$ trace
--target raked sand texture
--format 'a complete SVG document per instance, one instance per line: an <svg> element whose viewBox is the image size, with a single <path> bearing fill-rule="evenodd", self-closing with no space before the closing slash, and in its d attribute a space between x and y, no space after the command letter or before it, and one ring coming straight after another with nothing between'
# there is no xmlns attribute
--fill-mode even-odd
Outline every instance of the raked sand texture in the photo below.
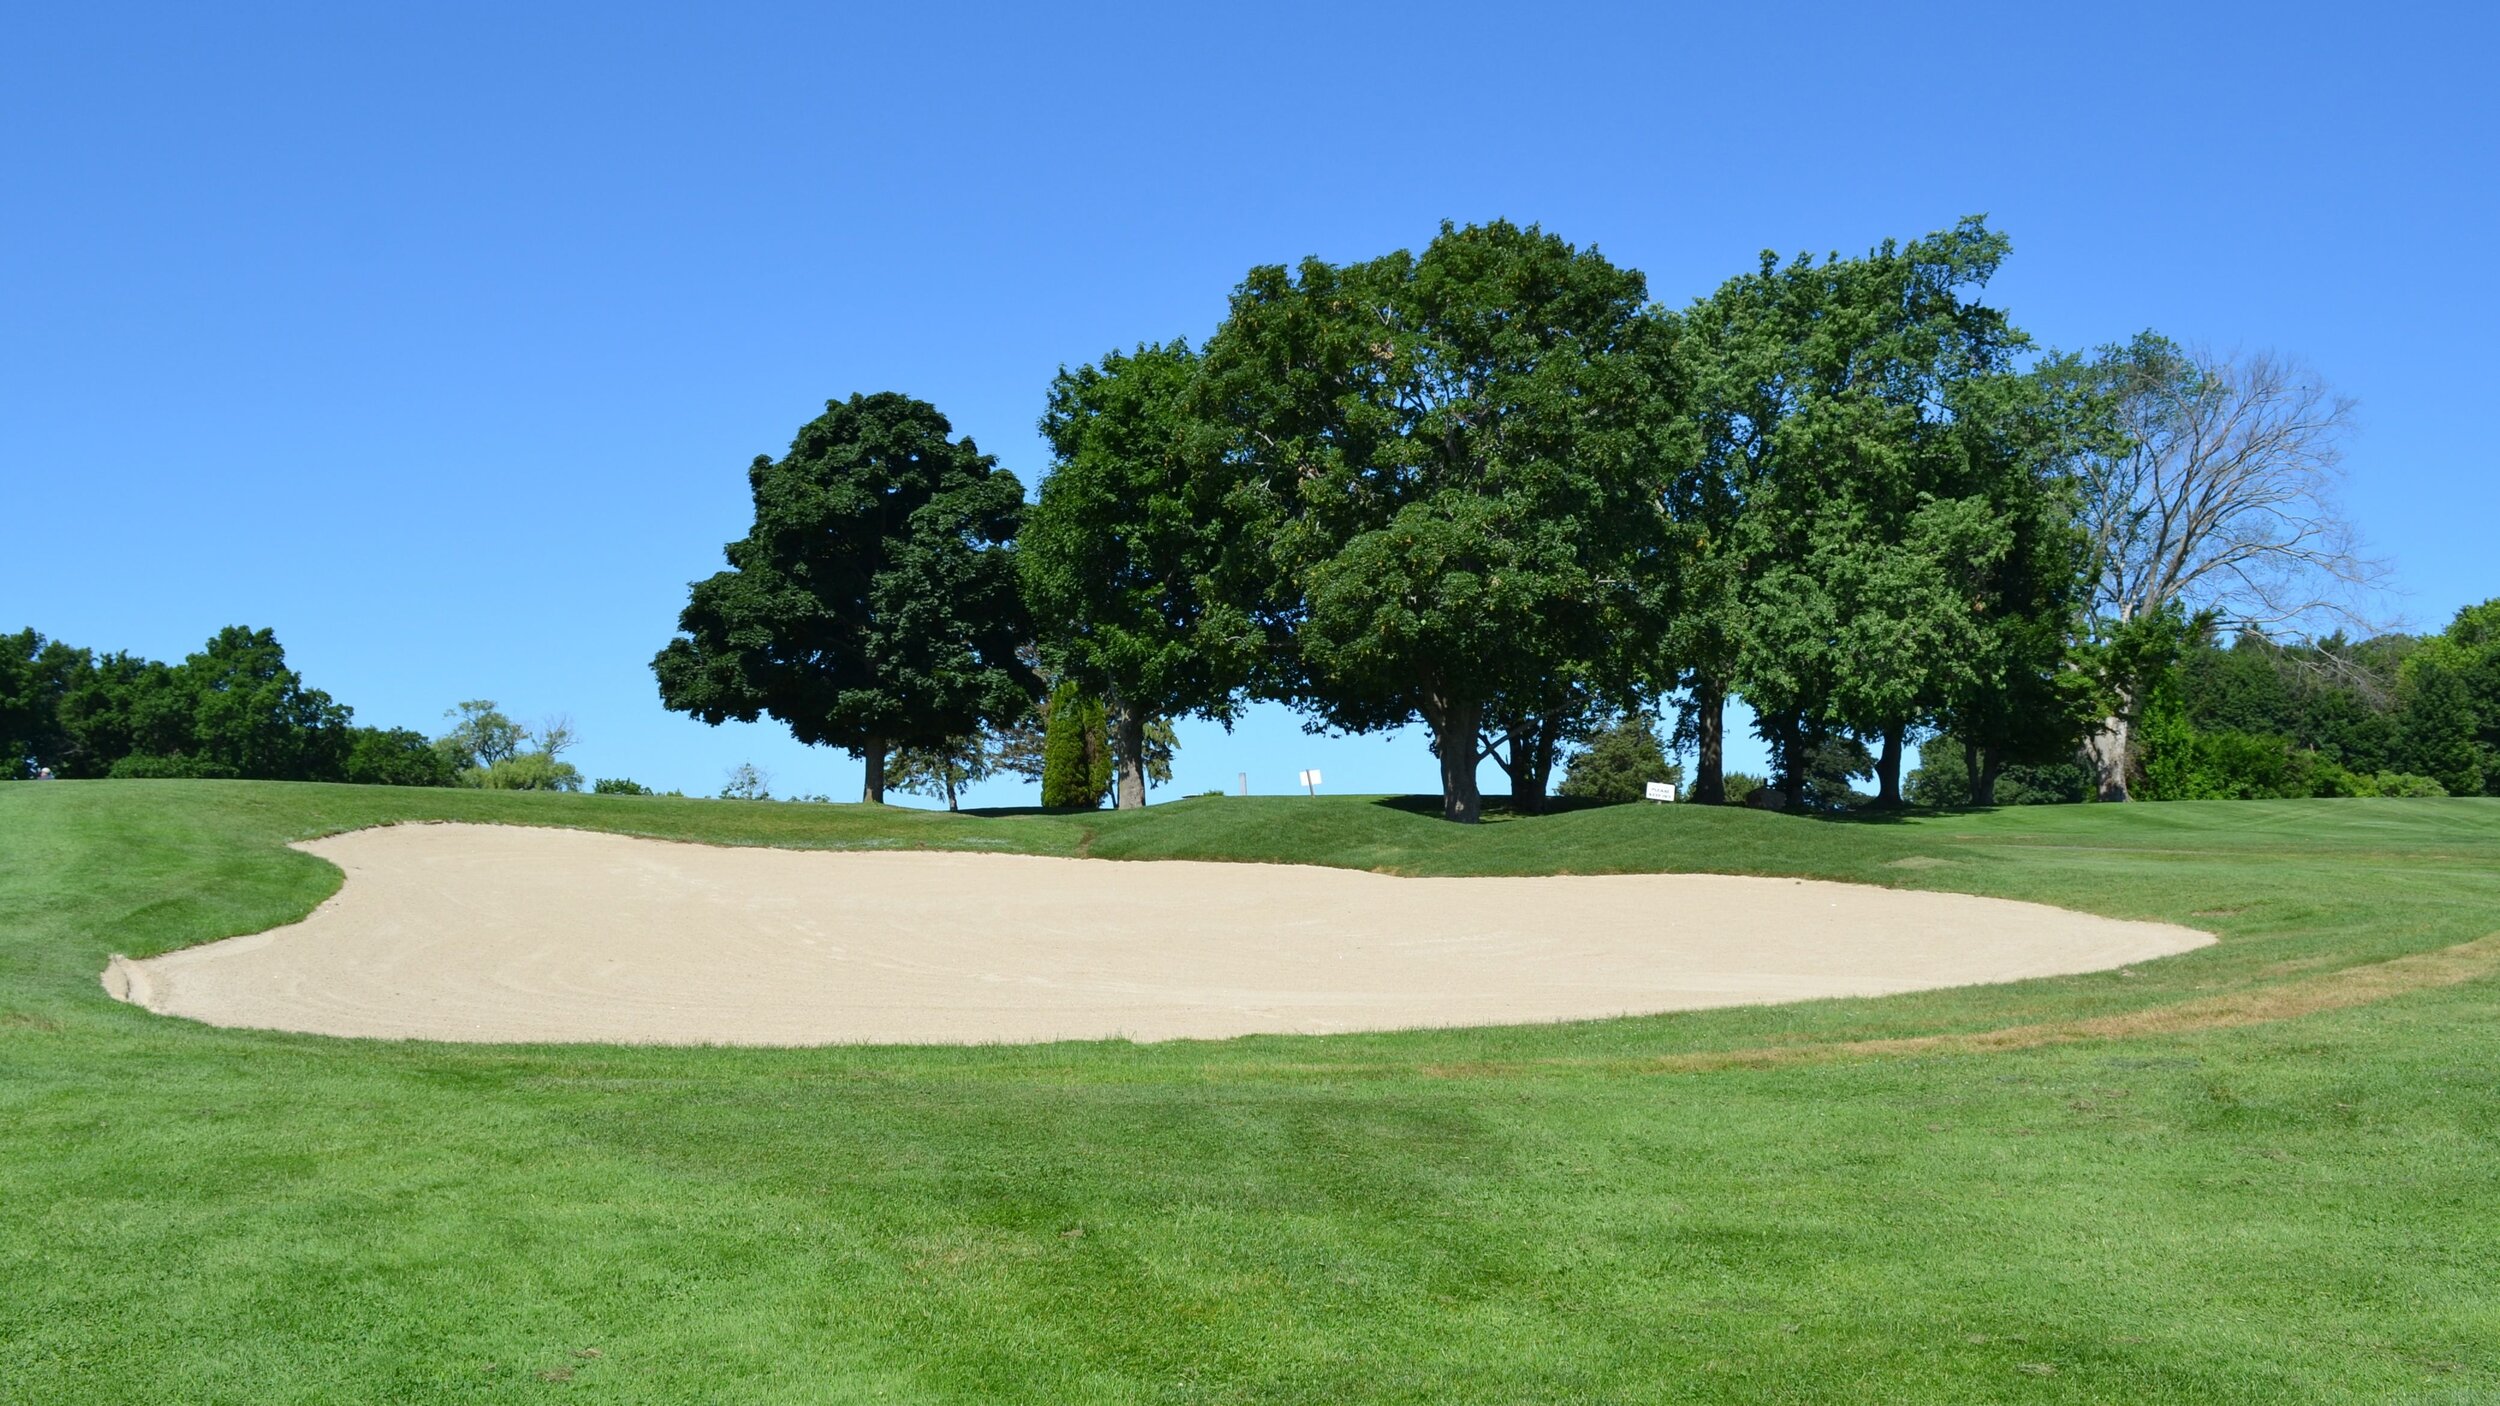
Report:
<svg viewBox="0 0 2500 1406"><path fill-rule="evenodd" d="M1113 862L974 853L836 852L711 847L564 830L442 824L364 830L300 845L346 871L343 889L300 924L132 962L117 958L105 981L115 994L160 1012L230 1026L387 1038L790 1045L1187 1038L1555 1021L1839 996L1863 996L2099 970L2191 950L2213 940L2193 930L1984 898L1808 881L1695 875L1403 878L1316 867L1187 862Z"/></svg>

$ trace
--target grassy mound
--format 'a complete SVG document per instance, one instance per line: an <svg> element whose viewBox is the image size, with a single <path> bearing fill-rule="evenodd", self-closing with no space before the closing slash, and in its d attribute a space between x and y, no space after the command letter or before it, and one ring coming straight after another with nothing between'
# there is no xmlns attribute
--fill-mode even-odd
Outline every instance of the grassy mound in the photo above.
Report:
<svg viewBox="0 0 2500 1406"><path fill-rule="evenodd" d="M957 816L849 807L201 782L0 786L0 1401L537 1400L585 1390L612 1401L2477 1400L2500 1394L2500 940L2500 801L2348 801L2063 808L1845 821L1635 806L1453 828L1394 800L1202 798L1134 814ZM2129 971L1900 997L1541 1027L1169 1045L771 1051L426 1046L217 1031L112 1004L96 982L104 962L290 922L336 889L336 872L283 842L364 825L431 818L567 825L705 842L1285 861L1440 874L1717 870L1952 889L2205 927L2220 945Z"/></svg>

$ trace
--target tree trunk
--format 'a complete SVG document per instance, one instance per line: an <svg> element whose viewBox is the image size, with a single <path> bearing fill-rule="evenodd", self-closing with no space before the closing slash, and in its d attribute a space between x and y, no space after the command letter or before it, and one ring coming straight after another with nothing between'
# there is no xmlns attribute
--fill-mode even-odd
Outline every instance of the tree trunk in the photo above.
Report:
<svg viewBox="0 0 2500 1406"><path fill-rule="evenodd" d="M1724 694L1716 681L1698 680L1693 689L1697 762L1690 800L1696 804L1725 804L1723 757Z"/></svg>
<svg viewBox="0 0 2500 1406"><path fill-rule="evenodd" d="M1534 815L1544 813L1561 722L1559 714L1512 719L1502 725L1501 745L1490 754L1511 781L1511 805L1517 814Z"/></svg>
<svg viewBox="0 0 2500 1406"><path fill-rule="evenodd" d="M958 812L958 800L957 783L952 773L952 765L950 761L945 764L943 772L944 789L949 813Z"/></svg>
<svg viewBox="0 0 2500 1406"><path fill-rule="evenodd" d="M1478 823L1481 815L1481 799L1475 778L1482 705L1479 701L1442 699L1427 705L1426 720L1433 731L1439 758L1444 820L1466 824Z"/></svg>
<svg viewBox="0 0 2500 1406"><path fill-rule="evenodd" d="M887 757L887 739L880 737L869 737L862 750L864 764L863 804L883 804L885 788L885 769Z"/></svg>
<svg viewBox="0 0 2500 1406"><path fill-rule="evenodd" d="M1794 712L1780 716L1775 726L1780 774L1778 785L1787 811L1796 812L1804 808L1807 785L1803 719Z"/></svg>
<svg viewBox="0 0 2500 1406"><path fill-rule="evenodd" d="M1146 803L1146 786L1143 754L1146 720L1143 711L1124 702L1115 695L1108 700L1116 771L1116 808L1120 810L1142 809Z"/></svg>
<svg viewBox="0 0 2500 1406"><path fill-rule="evenodd" d="M2096 773L2097 799L2106 802L2124 802L2130 800L2129 779L2131 756L2131 721L2121 713L2106 717L2098 729L2086 738L2085 749Z"/></svg>
<svg viewBox="0 0 2500 1406"><path fill-rule="evenodd" d="M1883 730L1881 750L1876 767L1879 790L1876 805L1897 808L1902 804L1901 779L1905 726L1894 723Z"/></svg>
<svg viewBox="0 0 2500 1406"><path fill-rule="evenodd" d="M1977 765L1971 772L1971 804L1978 806L1993 806L1995 802L1995 790L2003 763L2000 755L1994 749L1980 753Z"/></svg>
<svg viewBox="0 0 2500 1406"><path fill-rule="evenodd" d="M1541 720L1531 741L1524 784L1515 782L1515 790L1525 791L1525 813L1542 814L1546 808L1551 775L1559 745L1560 717L1556 715ZM1522 799L1515 795L1514 804Z"/></svg>

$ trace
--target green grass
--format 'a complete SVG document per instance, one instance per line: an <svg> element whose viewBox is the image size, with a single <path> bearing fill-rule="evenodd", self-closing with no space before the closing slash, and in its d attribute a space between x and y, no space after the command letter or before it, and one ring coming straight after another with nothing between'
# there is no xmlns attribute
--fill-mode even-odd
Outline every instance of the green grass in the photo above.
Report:
<svg viewBox="0 0 2500 1406"><path fill-rule="evenodd" d="M843 807L196 782L0 785L0 1401L1581 1402L1641 1401L2482 1401L2500 1399L2500 987L2491 975L2289 1020L1986 1054L1861 1055L1684 1073L1659 1057L1961 1031L2120 1014L2303 982L2500 931L2500 801L2347 801L2064 808L1839 822L1684 807L1598 809L1463 829L1372 800L1189 800L1135 815L961 817ZM430 1046L221 1031L113 1004L96 980L108 953L145 954L294 920L336 888L337 872L283 842L378 822L438 818L569 825L711 842L1307 861L1430 875L1687 869L1816 876L2016 897L2211 928L2223 943L2126 972L1900 997L1542 1027L1173 1044L803 1051Z"/></svg>

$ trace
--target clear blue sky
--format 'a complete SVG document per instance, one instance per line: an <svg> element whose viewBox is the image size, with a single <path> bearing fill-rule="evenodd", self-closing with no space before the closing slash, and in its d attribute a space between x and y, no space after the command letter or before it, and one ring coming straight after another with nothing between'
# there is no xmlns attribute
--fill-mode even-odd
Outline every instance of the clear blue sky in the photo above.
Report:
<svg viewBox="0 0 2500 1406"><path fill-rule="evenodd" d="M2413 624L2500 592L2500 485L2481 407L2500 375L2491 235L2500 230L2500 26L2484 6L1762 7L942 7L170 6L19 6L0 51L0 504L0 626L175 658L227 623L274 626L298 666L372 723L435 729L452 701L492 696L519 716L571 712L585 770L705 793L748 758L789 791L856 795L858 764L764 725L711 729L659 709L646 663L747 513L742 469L838 395L890 387L929 399L1030 483L1046 461L1034 426L1052 370L1143 339L1206 334L1247 267L1311 254L1352 259L1426 241L1442 218L1530 220L1648 272L1655 295L1681 303L1772 249L1849 252L1985 211L2016 245L1993 295L2047 345L2085 347L2152 326L2182 339L2297 353L2363 402L2348 501L2370 542L2394 560ZM1421 737L1315 739L1269 708L1233 733L1186 727L1175 787L1289 790L1297 768L1320 765L1332 790L1428 790L1435 774ZM978 800L1029 802L1030 787L992 785Z"/></svg>

